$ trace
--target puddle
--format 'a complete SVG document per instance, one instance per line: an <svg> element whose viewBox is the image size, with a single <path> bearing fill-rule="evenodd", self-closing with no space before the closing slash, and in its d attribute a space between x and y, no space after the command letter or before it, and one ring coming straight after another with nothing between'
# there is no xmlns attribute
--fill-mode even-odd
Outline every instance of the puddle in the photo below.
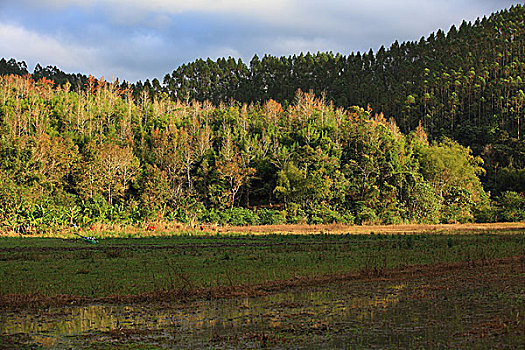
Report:
<svg viewBox="0 0 525 350"><path fill-rule="evenodd" d="M380 348L416 347L433 348L460 348L477 344L481 347L513 347L522 343L524 335L512 328L513 322L523 325L524 306L521 296L523 292L523 278L502 278L499 274L495 276L449 276L418 278L400 281L356 281L305 289L298 289L261 297L191 302L184 304L92 305L80 307L64 307L0 314L0 344L23 334L22 343L38 345L44 348L55 349L88 347L91 343L108 344L118 348L124 344L144 344L162 347L251 348L267 347L272 348L344 348L353 347ZM505 284L505 292L500 288Z"/></svg>

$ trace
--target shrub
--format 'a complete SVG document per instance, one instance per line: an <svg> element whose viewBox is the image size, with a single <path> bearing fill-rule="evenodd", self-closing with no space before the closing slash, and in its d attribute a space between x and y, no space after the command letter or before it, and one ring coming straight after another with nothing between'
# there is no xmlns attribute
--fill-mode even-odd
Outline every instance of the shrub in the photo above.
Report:
<svg viewBox="0 0 525 350"><path fill-rule="evenodd" d="M198 217L199 222L208 223L224 224L223 217L222 219L221 215L213 208L209 209L206 209L201 212L199 218Z"/></svg>
<svg viewBox="0 0 525 350"><path fill-rule="evenodd" d="M480 205L476 206L474 214L475 222L484 223L493 222L497 222L499 214L498 209L494 202L488 201Z"/></svg>
<svg viewBox="0 0 525 350"><path fill-rule="evenodd" d="M307 210L308 218L308 224L320 224L339 223L343 223L345 220L341 214L337 211L332 208L329 204L325 203L321 203L312 206Z"/></svg>
<svg viewBox="0 0 525 350"><path fill-rule="evenodd" d="M85 216L87 220L92 221L105 221L109 219L110 215L111 207L105 198L101 195L98 194L84 201L82 201L81 205L83 216Z"/></svg>
<svg viewBox="0 0 525 350"><path fill-rule="evenodd" d="M499 219L503 221L516 222L525 220L525 196L521 193L510 191L508 191L503 193L498 199L499 209Z"/></svg>
<svg viewBox="0 0 525 350"><path fill-rule="evenodd" d="M240 226L251 225L255 225L259 223L259 217L252 210L240 207L228 209L221 213L224 215L225 222L231 225Z"/></svg>
<svg viewBox="0 0 525 350"><path fill-rule="evenodd" d="M341 223L350 224L354 224L355 220L355 218L350 211L346 211L348 212L344 212L341 217L342 220Z"/></svg>
<svg viewBox="0 0 525 350"><path fill-rule="evenodd" d="M259 224L264 225L277 225L286 222L286 212L284 211L279 211L271 209L262 208L257 211L257 215L259 216Z"/></svg>
<svg viewBox="0 0 525 350"><path fill-rule="evenodd" d="M393 225L402 224L404 221L401 215L399 210L390 210L388 209L381 213L380 218L382 224L389 225Z"/></svg>
<svg viewBox="0 0 525 350"><path fill-rule="evenodd" d="M357 224L373 224L377 223L378 219L377 215L374 209L368 207L362 206L361 208L356 214L355 220Z"/></svg>
<svg viewBox="0 0 525 350"><path fill-rule="evenodd" d="M287 204L286 215L286 219L287 223L292 224L305 224L307 221L307 217L304 211L299 204L293 203L289 203Z"/></svg>

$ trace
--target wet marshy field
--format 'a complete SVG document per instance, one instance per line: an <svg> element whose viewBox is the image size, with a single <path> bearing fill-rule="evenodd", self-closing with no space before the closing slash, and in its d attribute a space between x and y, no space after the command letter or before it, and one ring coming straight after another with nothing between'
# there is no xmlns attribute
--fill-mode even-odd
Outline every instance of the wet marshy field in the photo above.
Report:
<svg viewBox="0 0 525 350"><path fill-rule="evenodd" d="M42 238L0 238L0 349L131 349L198 348L236 349L253 348L375 348L379 349L416 348L521 348L525 342L524 322L525 308L525 236L520 232L502 233L485 231L470 234L372 235L229 235L177 236L135 239L99 238L100 244L87 244L79 240Z"/></svg>
<svg viewBox="0 0 525 350"><path fill-rule="evenodd" d="M443 267L391 277L369 277L317 286L297 287L260 296L178 302L163 302L123 304L97 303L88 305L33 308L3 312L0 316L0 347L9 349L32 348L66 349L70 348L111 349L188 348L379 348L501 348L516 349L524 345L525 283L524 259L496 261L450 269Z"/></svg>

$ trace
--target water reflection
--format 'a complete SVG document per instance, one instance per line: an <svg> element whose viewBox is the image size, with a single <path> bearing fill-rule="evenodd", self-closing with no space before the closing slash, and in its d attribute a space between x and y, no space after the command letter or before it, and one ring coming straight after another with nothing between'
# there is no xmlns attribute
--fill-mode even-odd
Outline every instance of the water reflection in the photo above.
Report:
<svg viewBox="0 0 525 350"><path fill-rule="evenodd" d="M114 305L94 305L79 307L50 308L38 314L27 312L13 313L0 316L0 332L4 334L28 334L33 342L45 346L52 346L60 343L59 339L95 332L109 332L121 329L141 329L171 331L176 328L178 332L195 333L220 333L239 328L257 330L281 327L292 319L306 319L316 316L322 316L327 323L333 318L345 315L359 319L372 318L375 312L399 301L399 294L405 285L386 286L385 290L363 295L362 291L344 292L339 290L323 289L279 293L263 297L194 302L188 305L175 305L165 308L159 306L143 305L126 306Z"/></svg>
<svg viewBox="0 0 525 350"><path fill-rule="evenodd" d="M184 304L122 305L93 305L81 307L68 307L4 314L0 314L0 334L8 335L23 334L28 336L28 343L39 345L45 348L88 347L91 341L112 342L116 338L120 341L160 345L170 347L197 348L214 346L231 348L260 347L344 348L364 346L381 348L412 347L462 347L468 345L467 338L460 335L469 333L480 319L503 317L505 310L509 308L508 301L501 299L498 305L491 296L500 286L487 276L485 280L477 282L474 289L465 280L458 279L456 283L467 283L451 288L449 280L415 279L394 284L386 281L357 281L274 294L262 297L193 302ZM521 285L510 278L506 288L514 287L519 297ZM518 315L523 315L523 305L518 304ZM441 283L445 288L436 287Z"/></svg>

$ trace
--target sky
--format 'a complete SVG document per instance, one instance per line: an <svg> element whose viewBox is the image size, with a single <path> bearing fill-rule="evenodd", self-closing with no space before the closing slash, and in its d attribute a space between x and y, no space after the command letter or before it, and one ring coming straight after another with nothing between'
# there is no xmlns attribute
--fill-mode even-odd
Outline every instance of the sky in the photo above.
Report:
<svg viewBox="0 0 525 350"><path fill-rule="evenodd" d="M359 51L378 50L382 45L388 48L396 39L400 42L418 40L440 29L447 31L452 24L459 26L463 20L470 21L523 2L506 0L106 0L0 0L0 57L26 61L30 72L38 62L42 66L55 65L65 72L89 74L109 80L134 81L163 77L181 65L199 59L226 57L241 58L247 65L255 53L260 57L265 55L286 56L308 52L329 51L345 55Z"/></svg>

